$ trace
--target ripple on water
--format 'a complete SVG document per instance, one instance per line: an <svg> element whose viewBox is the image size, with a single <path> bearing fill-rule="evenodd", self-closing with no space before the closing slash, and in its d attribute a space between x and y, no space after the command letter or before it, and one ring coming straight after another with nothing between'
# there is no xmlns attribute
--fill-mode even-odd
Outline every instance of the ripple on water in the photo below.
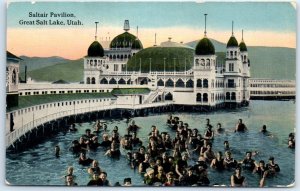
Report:
<svg viewBox="0 0 300 191"><path fill-rule="evenodd" d="M182 120L189 123L190 128L197 128L203 135L205 128L205 119L210 118L211 122L214 127L219 121L226 130L226 134L216 135L213 145L213 151L220 151L224 152L223 141L228 140L232 149L233 157L239 161L243 159L246 151L256 151L260 152L254 158L256 161L263 160L267 163L269 156L274 156L276 162L281 166L281 171L276 177L267 179L266 186L285 185L289 185L294 181L295 173L295 155L294 150L287 149L287 140L288 134L294 130L295 124L295 105L288 102L281 102L271 101L267 102L257 101L252 101L249 107L230 111L221 110L210 113L176 113ZM7 180L13 184L20 185L64 185L64 179L62 178L65 174L68 166L73 166L76 177L76 182L80 185L86 185L90 177L87 172L87 167L80 166L77 162L77 157L70 153L68 149L71 145L72 140L78 139L84 133L86 128L92 128L94 123L84 123L80 125L77 123L78 132L74 133L59 133L54 137L45 140L44 142L18 154L7 153L6 168L6 174ZM131 177L134 185L143 185L141 175L128 167L127 161L124 155L118 160L113 160L103 155L105 151L101 149L95 152L93 151L88 152L88 156L99 161L100 167L108 173L108 178L113 185L117 181L122 183L125 177ZM163 114L159 115L134 118L136 124L142 127L139 131L138 135L145 144L152 125L156 125L161 132L165 131L170 133L173 138L176 132L171 131L165 123L169 114ZM230 185L230 176L234 173L230 171L219 172L209 169L208 173L211 184ZM122 136L126 133L126 124L125 120L120 120L108 119L107 121L109 132L117 125ZM242 174L246 177L248 186L253 187L258 187L259 176L243 170ZM236 122L241 117L249 129L248 133L233 133ZM268 137L258 132L264 123L273 135ZM57 158L54 155L54 146L58 144L61 148L61 157ZM191 159L197 159L197 155L193 154ZM189 164L196 163L190 159ZM101 142L101 134L99 137Z"/></svg>

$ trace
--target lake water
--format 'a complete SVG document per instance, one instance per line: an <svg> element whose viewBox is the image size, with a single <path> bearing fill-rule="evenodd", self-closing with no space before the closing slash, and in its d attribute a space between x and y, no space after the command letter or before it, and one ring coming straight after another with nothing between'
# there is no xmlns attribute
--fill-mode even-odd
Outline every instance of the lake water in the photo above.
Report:
<svg viewBox="0 0 300 191"><path fill-rule="evenodd" d="M189 123L190 128L198 128L200 133L204 133L205 118L211 119L211 124L215 127L219 121L226 130L226 134L216 135L213 145L213 151L224 151L223 142L228 140L233 151L233 157L239 161L243 159L246 151L257 151L260 153L253 158L257 161L263 160L267 163L269 156L274 156L281 169L280 173L275 177L267 179L266 186L272 186L289 185L293 183L295 178L295 151L287 148L288 136L289 132L294 132L295 125L295 116L296 104L292 101L251 101L249 107L223 111L216 111L208 113L173 113L174 115L179 116L182 121ZM78 185L86 185L90 178L87 172L87 168L77 164L78 158L73 155L68 149L71 145L72 140L78 139L84 132L86 128L92 128L93 123L85 123L81 126L77 125L79 132L63 134L62 133L20 153L16 154L7 153L6 160L6 179L10 184L17 185L64 185L64 179L61 177L65 175L68 166L73 166ZM108 178L113 185L117 181L121 183L125 177L131 177L133 185L143 185L143 179L139 173L129 168L125 155L125 151L121 150L123 156L118 160L113 160L104 155L105 151L99 148L97 152L89 151L88 156L99 161L100 167L108 173ZM166 131L170 133L173 139L175 132L171 131L165 123L169 114L164 114L133 118L141 128L138 133L144 144L148 143L147 138L151 125L156 125L161 132ZM208 174L211 184L222 184L229 185L230 181L231 171L217 172L209 168ZM107 120L108 129L112 130L114 126L118 125L120 134L124 136L126 126L125 119L113 120ZM257 187L260 179L258 175L243 171L242 173L246 178L248 187ZM246 133L233 133L234 127L240 117L250 130ZM267 129L272 133L272 137L265 136L258 132L263 124L267 124ZM58 144L61 146L61 157L57 159L54 155L54 146ZM187 162L189 165L193 165L195 156Z"/></svg>

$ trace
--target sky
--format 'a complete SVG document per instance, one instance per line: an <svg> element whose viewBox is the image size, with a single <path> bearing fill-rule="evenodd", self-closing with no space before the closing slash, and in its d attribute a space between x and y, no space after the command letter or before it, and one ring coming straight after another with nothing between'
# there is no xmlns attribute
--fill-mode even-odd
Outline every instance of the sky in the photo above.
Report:
<svg viewBox="0 0 300 191"><path fill-rule="evenodd" d="M157 45L171 37L172 41L185 43L203 38L204 26L204 14L208 14L207 19L207 36L226 44L232 33L232 28L231 24L234 20L234 34L240 43L243 28L244 32L244 40L248 46L260 46L285 47L296 48L296 12L295 5L287 2L246 2L232 3L226 2L222 3L218 2L203 3L187 2L103 2L40 2L36 3L26 2L12 2L8 4L7 13L7 49L17 55L36 56L44 57L53 56L59 56L70 59L76 59L81 58L87 54L87 50L90 44L94 41L95 31L95 21L99 21L98 28L98 40L112 39L119 34L123 33L123 26L125 18L129 20L131 29L129 32L135 35L137 34L136 27L139 27L138 36L145 47L153 46L155 33L157 34ZM83 25L66 25L62 26L44 25L21 25L19 20L28 21L34 21L38 19L54 20L58 19L66 22L67 19L80 20ZM51 17L43 18L29 17L30 12L46 13L50 14L50 12L59 13L65 12L74 14L75 18L57 18ZM106 47L108 43L102 42L102 46Z"/></svg>

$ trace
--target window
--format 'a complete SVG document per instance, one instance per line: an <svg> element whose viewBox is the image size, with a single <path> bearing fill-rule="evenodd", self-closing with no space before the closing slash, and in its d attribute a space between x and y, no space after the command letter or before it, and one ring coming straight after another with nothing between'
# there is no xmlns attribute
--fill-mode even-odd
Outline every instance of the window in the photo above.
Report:
<svg viewBox="0 0 300 191"><path fill-rule="evenodd" d="M228 88L234 88L235 86L234 79L228 79Z"/></svg>
<svg viewBox="0 0 300 191"><path fill-rule="evenodd" d="M234 71L234 63L229 63L229 71L232 72Z"/></svg>

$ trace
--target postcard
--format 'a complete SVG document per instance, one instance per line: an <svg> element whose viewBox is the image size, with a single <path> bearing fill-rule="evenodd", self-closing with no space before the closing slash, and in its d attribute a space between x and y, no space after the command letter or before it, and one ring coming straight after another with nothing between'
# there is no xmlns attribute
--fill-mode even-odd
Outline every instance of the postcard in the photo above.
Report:
<svg viewBox="0 0 300 191"><path fill-rule="evenodd" d="M6 159L6 184L18 186L116 186L151 187L155 186L242 187L292 187L295 183L295 169L296 53L296 6L294 2L205 2L69 2L60 1L56 2L8 2L7 7L6 121L5 133Z"/></svg>

